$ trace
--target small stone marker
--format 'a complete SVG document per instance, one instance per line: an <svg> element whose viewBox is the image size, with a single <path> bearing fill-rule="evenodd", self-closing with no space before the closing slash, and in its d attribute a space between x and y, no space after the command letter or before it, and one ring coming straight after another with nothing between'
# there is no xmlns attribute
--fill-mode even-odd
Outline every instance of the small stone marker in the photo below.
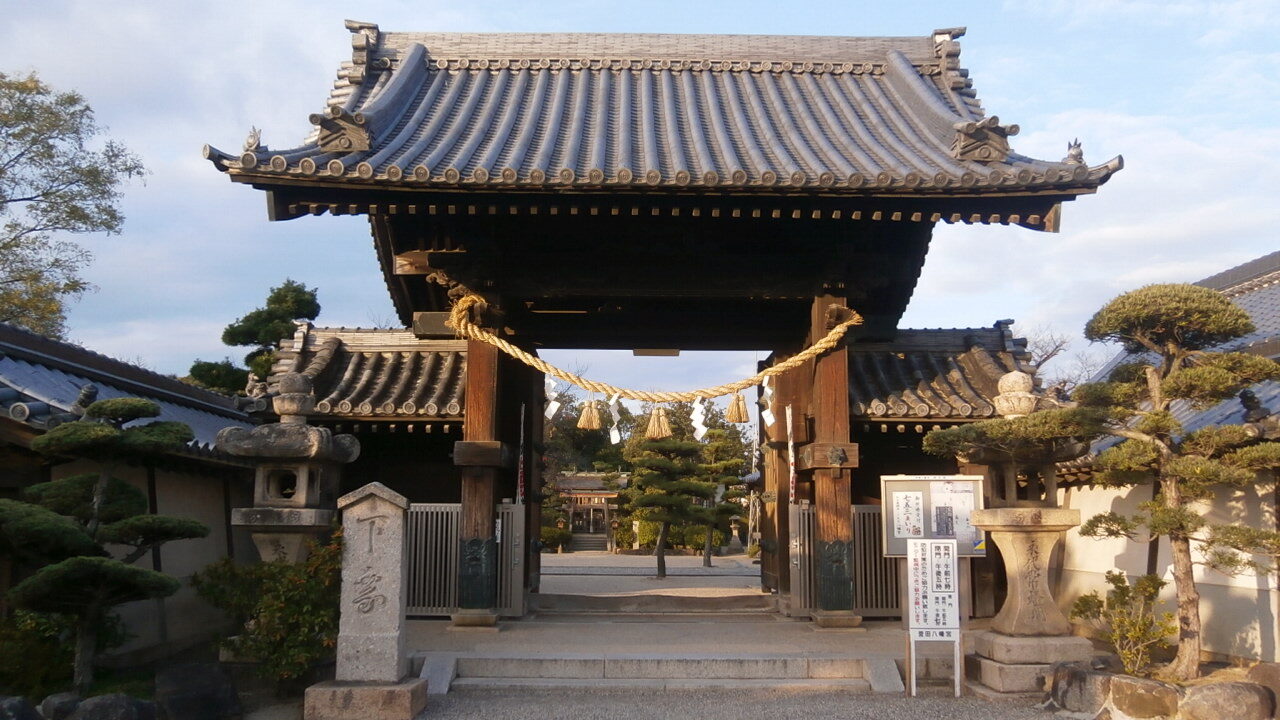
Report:
<svg viewBox="0 0 1280 720"><path fill-rule="evenodd" d="M405 551L405 518L408 505L407 499L376 481L338 499L338 508L342 515L344 544L343 549L341 608L337 654L336 680L342 681L398 682L406 673L403 633L407 590L402 579L408 574Z"/></svg>
<svg viewBox="0 0 1280 720"><path fill-rule="evenodd" d="M306 692L304 720L412 720L426 704L427 682L421 678L406 678L408 664L404 648L407 561L405 552L407 499L376 481L338 499L337 507L342 514L344 544L336 680L311 686Z"/></svg>

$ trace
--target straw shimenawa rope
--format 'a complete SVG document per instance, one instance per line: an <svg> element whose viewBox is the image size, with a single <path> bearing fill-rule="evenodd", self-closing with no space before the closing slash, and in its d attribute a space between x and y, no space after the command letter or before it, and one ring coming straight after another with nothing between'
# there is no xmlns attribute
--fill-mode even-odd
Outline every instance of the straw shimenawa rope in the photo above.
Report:
<svg viewBox="0 0 1280 720"><path fill-rule="evenodd" d="M514 358L546 374L589 391L603 394L607 398L614 397L652 403L690 402L700 398L710 399L734 393L760 384L767 377L780 375L837 346L849 328L863 323L862 317L850 309L850 318L834 326L826 336L799 353L748 378L712 387L685 392L645 391L623 388L585 378L554 366L472 323L470 317L471 310L477 306L486 304L482 297L471 294L460 299L453 307L447 324L454 329L459 337L484 342L493 346Z"/></svg>

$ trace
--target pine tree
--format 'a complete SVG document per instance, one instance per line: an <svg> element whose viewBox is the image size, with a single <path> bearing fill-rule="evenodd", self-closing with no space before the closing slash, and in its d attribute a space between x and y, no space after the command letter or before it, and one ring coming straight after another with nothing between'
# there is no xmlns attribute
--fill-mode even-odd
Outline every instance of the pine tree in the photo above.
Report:
<svg viewBox="0 0 1280 720"><path fill-rule="evenodd" d="M60 425L32 442L33 449L47 456L91 459L99 464L99 472L37 484L24 491L31 504L24 513L0 508L0 538L10 536L22 527L13 523L35 523L49 529L37 546L25 550L52 560L58 555L70 556L42 567L12 589L9 596L16 607L34 611L62 613L74 617L76 630L74 673L75 690L84 697L92 684L98 632L112 607L125 602L172 595L180 583L167 575L130 564L166 542L207 536L208 528L196 521L147 514L147 500L139 490L111 475L124 462L143 462L179 448L192 439L191 430L183 423L159 421L135 423L161 414L158 405L146 399L117 398L95 402L87 407L84 419ZM122 558L116 560L106 549L107 544L129 548Z"/></svg>
<svg viewBox="0 0 1280 720"><path fill-rule="evenodd" d="M735 443L725 430L709 430L706 437L706 443L702 448L702 461L699 465L699 480L707 485L712 493L710 501L698 506L694 511L706 528L703 551L703 566L712 567L713 536L716 529L725 526L729 519L743 511L742 505L733 501L745 494L740 485L744 461L740 454L741 442Z"/></svg>
<svg viewBox="0 0 1280 720"><path fill-rule="evenodd" d="M241 392L246 386L251 372L262 380L268 376L275 358L274 349L279 340L292 336L295 328L294 319L313 320L319 315L321 308L317 298L317 289L307 287L302 283L287 278L281 285L270 289L264 306L250 312L226 326L221 338L223 343L230 346L249 346L253 348L244 358L247 368L239 368L229 359L216 362L196 360L189 371L190 379L203 387L227 393Z"/></svg>
<svg viewBox="0 0 1280 720"><path fill-rule="evenodd" d="M1231 398L1257 382L1280 379L1280 364L1258 355L1210 350L1254 331L1248 315L1217 292L1195 285L1151 285L1119 296L1100 309L1085 326L1086 339L1119 342L1137 358L1114 369L1106 381L1079 385L1071 396L1079 407L1035 413L1021 418L987 421L928 434L925 449L940 454L964 454L983 449L1010 458L1049 457L1054 444L1079 439L1115 438L1120 441L1101 452L1094 462L1093 483L1112 488L1155 483L1159 493L1130 517L1111 511L1090 518L1079 528L1082 536L1151 541L1169 538L1177 603L1178 652L1165 674L1180 681L1198 677L1201 646L1200 596L1193 573L1192 544L1198 545L1205 563L1229 574L1257 568L1245 555L1280 556L1280 533L1235 525L1210 525L1191 504L1212 500L1218 487L1244 487L1261 481L1263 472L1280 470L1280 442L1260 440L1241 425L1211 426L1187 433L1173 412L1175 401L1203 407Z"/></svg>
<svg viewBox="0 0 1280 720"><path fill-rule="evenodd" d="M639 455L633 458L633 469L630 487L625 491L626 499L635 519L659 523L659 531L654 552L658 578L666 578L665 545L671 526L683 524L701 517L695 501L714 499L714 487L697 479L699 472L698 461L702 448L699 443L670 439L648 441L639 446Z"/></svg>

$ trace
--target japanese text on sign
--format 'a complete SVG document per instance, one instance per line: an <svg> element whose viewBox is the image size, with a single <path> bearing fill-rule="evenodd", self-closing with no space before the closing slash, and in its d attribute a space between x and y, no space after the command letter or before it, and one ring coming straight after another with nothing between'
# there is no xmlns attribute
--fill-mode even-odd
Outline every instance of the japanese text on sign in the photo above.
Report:
<svg viewBox="0 0 1280 720"><path fill-rule="evenodd" d="M958 636L959 622L959 604L957 574L957 549L955 540L909 540L907 562L909 617L909 627L913 638L919 640L940 640L953 639Z"/></svg>

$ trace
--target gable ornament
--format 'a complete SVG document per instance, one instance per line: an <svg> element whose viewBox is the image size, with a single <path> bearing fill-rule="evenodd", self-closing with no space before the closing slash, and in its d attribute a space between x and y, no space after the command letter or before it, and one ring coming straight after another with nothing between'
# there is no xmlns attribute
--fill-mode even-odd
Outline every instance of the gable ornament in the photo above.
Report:
<svg viewBox="0 0 1280 720"><path fill-rule="evenodd" d="M969 160L983 162L1000 162L1006 160L1011 151L1007 138L1018 133L1020 129L1017 124L1000 125L998 117L993 115L978 121L957 122L953 126L957 132L952 145L952 156L959 160Z"/></svg>

